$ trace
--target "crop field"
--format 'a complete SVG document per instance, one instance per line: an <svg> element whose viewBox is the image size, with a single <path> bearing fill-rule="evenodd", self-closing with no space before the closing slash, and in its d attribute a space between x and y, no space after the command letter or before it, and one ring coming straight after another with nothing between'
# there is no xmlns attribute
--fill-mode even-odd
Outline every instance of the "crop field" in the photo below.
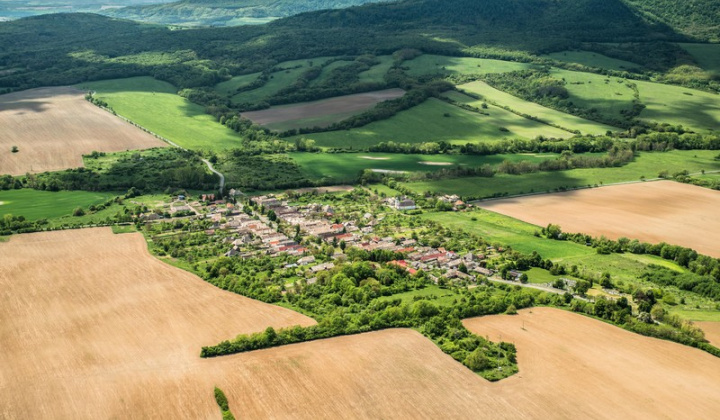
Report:
<svg viewBox="0 0 720 420"><path fill-rule="evenodd" d="M516 409L530 418L587 418L600 419L633 418L712 418L720 407L720 401L716 397L720 391L720 359L702 351L670 342L641 336L602 322L576 314L552 308L535 308L521 311L516 316L500 315L470 319L463 322L467 328L477 334L491 339L512 342L517 346L520 374L492 386L493 393L499 397L511 398Z"/></svg>
<svg viewBox="0 0 720 420"><path fill-rule="evenodd" d="M462 144L501 140L507 138L524 137L508 131L501 131L497 117L486 116L457 107L435 98L431 98L423 103L408 110L402 111L389 119L374 122L359 128L331 132L307 134L299 136L315 140L317 145L323 147L337 147L362 149L378 143L392 141L402 143L416 143L445 141L451 143ZM513 122L518 126L530 129L534 126L546 131L553 128L518 117ZM291 141L296 137L290 137Z"/></svg>
<svg viewBox="0 0 720 420"><path fill-rule="evenodd" d="M588 120L548 108L535 103L524 100L494 88L481 81L478 81L458 86L459 89L478 95L487 100L502 106L510 108L516 112L538 118L542 121L549 124L553 124L568 130L578 130L585 134L593 134L595 135L604 134L608 131L617 131L618 128Z"/></svg>
<svg viewBox="0 0 720 420"><path fill-rule="evenodd" d="M263 110L243 113L242 116L251 120L255 123L277 131L283 131L295 128L313 127L317 126L324 127L343 120L371 108L381 102L401 97L406 93L401 89L388 89L386 90L349 95L310 102L278 106Z"/></svg>
<svg viewBox="0 0 720 420"><path fill-rule="evenodd" d="M148 77L137 77L132 78L83 83L80 87L85 90L92 90L96 92L96 97L107 102L116 113L159 135L164 137L188 149L222 150L240 146L241 137L232 130L219 124L212 116L205 113L202 106L192 103L176 94L177 89L168 83Z"/></svg>
<svg viewBox="0 0 720 420"><path fill-rule="evenodd" d="M18 235L0 245L3 263L0 269L0 284L4 292L0 298L0 345L3 349L0 359L0 402L3 418L214 418L218 409L212 395L213 384L221 379L214 363L199 358L200 347L242 334L262 330L269 326L311 325L313 320L294 312L248 299L213 287L192 274L171 267L149 256L145 240L138 234L114 235L110 228Z"/></svg>
<svg viewBox="0 0 720 420"><path fill-rule="evenodd" d="M15 216L24 216L27 220L48 219L64 216L68 216L78 207L86 208L91 205L97 205L105 202L116 195L111 193L76 191L63 191L53 192L30 189L0 191L0 216L11 214Z"/></svg>
<svg viewBox="0 0 720 420"><path fill-rule="evenodd" d="M428 191L472 197L491 197L498 193L512 195L555 191L559 188L576 188L606 184L637 181L643 177L647 179L655 179L661 171L666 170L671 174L685 170L696 174L702 170L709 171L720 170L720 163L713 158L718 154L714 151L675 151L656 153L642 152L634 161L618 168L598 168L576 169L564 171L542 172L519 175L498 174L491 178L470 177L406 183L405 185L415 191L420 192Z"/></svg>
<svg viewBox="0 0 720 420"><path fill-rule="evenodd" d="M508 130L507 134L517 137L528 138L535 138L539 136L543 136L549 138L568 138L574 135L570 132L520 116L503 108L490 104L486 104L483 100L478 100L456 91L450 91L443 94L448 98L458 103L469 105L482 110L486 118L486 122L499 128L502 127ZM484 109L482 108L484 103L488 106Z"/></svg>
<svg viewBox="0 0 720 420"><path fill-rule="evenodd" d="M255 81L261 73L256 73L248 74L244 75L236 76L227 81L219 83L214 87L215 91L222 95L227 96L235 96L237 89L248 85Z"/></svg>
<svg viewBox="0 0 720 420"><path fill-rule="evenodd" d="M0 174L18 175L74 168L83 166L82 155L95 151L121 151L166 146L164 142L115 117L109 113L84 100L84 92L68 87L50 87L0 95L0 125L2 132L0 136ZM11 150L16 146L18 150L15 154Z"/></svg>
<svg viewBox="0 0 720 420"><path fill-rule="evenodd" d="M594 189L484 202L480 204L483 208L523 220L536 225L559 224L565 231L586 233L595 236L604 236L614 239L626 237L653 243L665 242L692 248L700 253L720 258L717 240L720 235L720 220L717 216L717 210L720 206L720 192L699 187L667 181L621 185Z"/></svg>
<svg viewBox="0 0 720 420"><path fill-rule="evenodd" d="M323 178L328 177L343 180L355 179L360 172L366 169L406 172L429 172L460 165L460 166L477 167L485 164L498 165L506 160L514 161L525 160L537 162L558 157L554 154L520 155L499 155L483 156L461 155L424 155L373 153L289 153L293 160L300 164L306 174L311 178Z"/></svg>
<svg viewBox="0 0 720 420"><path fill-rule="evenodd" d="M706 321L704 322L697 322L696 325L698 326L705 332L705 336L708 341L715 346L720 345L720 322L712 322Z"/></svg>
<svg viewBox="0 0 720 420"><path fill-rule="evenodd" d="M570 63L575 63L591 67L621 71L637 68L642 68L641 65L627 61L613 58L597 53L589 51L562 51L541 56L547 58Z"/></svg>
<svg viewBox="0 0 720 420"><path fill-rule="evenodd" d="M394 59L390 56L380 56L376 57L381 63L371 67L369 70L359 73L359 81L362 83L366 82L371 83L380 83L384 81L384 77L390 69L394 63Z"/></svg>
<svg viewBox="0 0 720 420"><path fill-rule="evenodd" d="M689 52L702 68L709 71L720 72L720 45L716 44L693 44L684 43L679 44L682 48Z"/></svg>
<svg viewBox="0 0 720 420"><path fill-rule="evenodd" d="M532 64L490 59L463 57L453 57L428 54L423 55L403 63L403 67L407 69L407 73L412 76L418 76L430 74L441 74L445 75L458 74L477 74L500 73L522 70L533 67Z"/></svg>

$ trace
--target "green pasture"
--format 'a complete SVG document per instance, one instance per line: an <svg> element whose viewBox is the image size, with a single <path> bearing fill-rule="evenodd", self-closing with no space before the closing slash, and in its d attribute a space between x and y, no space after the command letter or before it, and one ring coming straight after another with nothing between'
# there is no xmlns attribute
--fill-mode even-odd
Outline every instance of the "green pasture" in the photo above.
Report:
<svg viewBox="0 0 720 420"><path fill-rule="evenodd" d="M583 133L588 134L604 134L608 131L617 131L617 128L578 117L548 108L535 103L524 100L494 88L480 81L470 83L458 86L460 89L479 96L500 106L507 107L512 110L519 113L537 118L546 123L558 126L568 130L578 130Z"/></svg>
<svg viewBox="0 0 720 420"><path fill-rule="evenodd" d="M510 121L513 125L507 124L507 129L515 128L526 133L532 131L532 127L537 127L542 130L537 135L550 130L547 126L519 117L513 120L496 112L494 116L488 116L462 109L435 98L431 98L423 103L408 110L403 111L388 119L374 122L362 127L353 129L303 135L299 136L315 140L317 145L323 147L353 148L361 150L378 143L392 141L400 143L415 143L444 141L459 144L501 140L507 138L525 137L509 131L500 131L499 121ZM292 136L289 141L295 141Z"/></svg>
<svg viewBox="0 0 720 420"><path fill-rule="evenodd" d="M410 303L414 302L416 298L425 298L441 306L453 304L454 300L458 300L463 296L448 289L444 289L435 285L431 285L420 289L412 290L407 292L386 296L379 298L380 301L388 301L400 298L403 303Z"/></svg>
<svg viewBox="0 0 720 420"><path fill-rule="evenodd" d="M563 70L554 70L550 73L556 78L565 80L567 89L574 104L580 107L589 109L594 108L604 115L614 118L623 118L621 111L631 110L635 91L629 85L635 81L589 73Z"/></svg>
<svg viewBox="0 0 720 420"><path fill-rule="evenodd" d="M248 74L244 75L236 76L227 81L219 83L214 87L215 91L224 96L232 96L236 94L237 89L248 85L255 81L261 73L256 73Z"/></svg>
<svg viewBox="0 0 720 420"><path fill-rule="evenodd" d="M675 309L675 308L670 310L670 313L678 315L683 318L691 321L708 322L720 322L720 311L711 309L689 309L681 308Z"/></svg>
<svg viewBox="0 0 720 420"><path fill-rule="evenodd" d="M411 172L428 172L456 166L478 167L485 164L498 165L505 160L527 160L535 162L557 158L556 154L508 154L485 156L459 155L423 155L379 153L296 153L290 153L291 158L300 165L309 178L315 179L324 178L334 178L341 182L355 179L362 170L371 169Z"/></svg>
<svg viewBox="0 0 720 420"><path fill-rule="evenodd" d="M720 161L714 160L717 151L675 151L660 153L642 152L633 161L623 167L575 169L564 171L542 172L519 175L498 174L491 178L477 177L469 177L405 183L404 185L419 193L430 192L475 197L491 197L497 194L511 195L554 191L559 188L573 188L625 182L639 181L643 176L647 179L656 178L661 171L666 170L671 174L685 170L694 172L720 170Z"/></svg>
<svg viewBox="0 0 720 420"><path fill-rule="evenodd" d="M118 193L74 191L63 191L53 192L30 189L0 191L0 216L11 214L15 216L24 216L27 220L50 219L66 216L70 216L75 208L80 207L86 210L91 205L96 205L104 203L109 199L114 198Z"/></svg>
<svg viewBox="0 0 720 420"><path fill-rule="evenodd" d="M531 64L489 59L464 57L451 57L428 54L424 54L420 56L403 63L403 67L407 69L406 73L412 76L418 76L432 74L441 74L445 75L460 74L476 74L503 73L527 69L534 66Z"/></svg>
<svg viewBox="0 0 720 420"><path fill-rule="evenodd" d="M380 62L380 63L363 72L359 73L359 82L364 83L380 83L384 82L384 77L390 69L394 63L394 59L390 56L378 56L377 58Z"/></svg>
<svg viewBox="0 0 720 420"><path fill-rule="evenodd" d="M597 53L589 51L562 51L541 56L547 58L559 61L578 64L590 67L621 71L643 67L641 65L626 61L613 58Z"/></svg>
<svg viewBox="0 0 720 420"><path fill-rule="evenodd" d="M561 278L573 280L581 280L569 275L553 275L547 270L535 267L534 267L529 270L525 272L528 276L528 283L541 284L552 283Z"/></svg>
<svg viewBox="0 0 720 420"><path fill-rule="evenodd" d="M353 61L341 60L331 62L331 63L323 67L322 71L319 76L315 79L311 81L310 86L320 85L324 83L335 69L343 67L353 63Z"/></svg>
<svg viewBox="0 0 720 420"><path fill-rule="evenodd" d="M695 60L704 70L720 72L720 44L698 44L683 43L678 44L689 53L690 53Z"/></svg>
<svg viewBox="0 0 720 420"><path fill-rule="evenodd" d="M115 112L149 130L172 141L185 148L192 149L223 150L239 146L241 138L237 133L221 125L211 116L205 113L203 107L192 103L176 94L177 89L168 83L148 77L125 78L96 82L89 82L78 85L81 89L95 91L97 98L106 101Z"/></svg>

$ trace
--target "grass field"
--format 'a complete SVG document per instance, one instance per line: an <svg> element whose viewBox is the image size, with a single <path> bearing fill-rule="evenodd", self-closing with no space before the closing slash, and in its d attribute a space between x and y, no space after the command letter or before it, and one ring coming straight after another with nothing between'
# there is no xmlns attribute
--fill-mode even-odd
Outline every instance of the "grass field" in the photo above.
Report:
<svg viewBox="0 0 720 420"><path fill-rule="evenodd" d="M163 147L165 143L90 103L84 99L85 92L69 87L52 87L21 91L0 96L0 174L23 175L28 172L34 173L82 167L82 155L97 151L111 152ZM11 152L14 146L19 150L15 153Z"/></svg>
<svg viewBox="0 0 720 420"><path fill-rule="evenodd" d="M337 147L363 149L378 143L392 141L403 143L415 143L445 141L450 143L463 144L470 142L494 141L506 138L525 137L500 130L501 126L497 125L501 118L512 118L498 114L490 117L462 109L435 98L431 98L421 104L397 114L390 119L374 122L362 127L349 130L309 134L299 136L315 140L317 145L323 147ZM553 128L518 117L509 121L525 130L533 131L532 127L536 127L543 132L554 132ZM290 141L295 139L291 136Z"/></svg>
<svg viewBox="0 0 720 420"><path fill-rule="evenodd" d="M642 66L638 64L605 56L601 54L589 51L562 51L541 56L548 58L564 62L580 64L586 66L619 71L627 70L637 68L642 68Z"/></svg>
<svg viewBox="0 0 720 420"><path fill-rule="evenodd" d="M319 85L325 82L333 71L338 68L346 66L353 63L353 61L342 60L338 60L331 63L323 67L322 71L319 76L315 79L311 81L310 86L314 86Z"/></svg>
<svg viewBox="0 0 720 420"><path fill-rule="evenodd" d="M704 69L709 71L720 72L720 44L695 44L681 43L680 46L691 54L697 63Z"/></svg>
<svg viewBox="0 0 720 420"><path fill-rule="evenodd" d="M214 87L215 91L224 96L234 96L237 89L248 85L255 81L261 73L256 73L248 74L244 75L236 76L229 80L218 84Z"/></svg>
<svg viewBox="0 0 720 420"><path fill-rule="evenodd" d="M403 63L403 67L408 69L405 71L412 76L419 76L429 74L476 74L501 73L521 70L533 67L531 64L489 59L462 57L451 57L428 54L424 54L416 58Z"/></svg>
<svg viewBox="0 0 720 420"><path fill-rule="evenodd" d="M578 130L585 134L604 134L608 131L617 131L617 128L578 117L558 111L530 102L524 100L494 88L481 81L478 81L458 86L459 88L466 91L480 96L501 106L507 107L517 112L535 117L547 123L553 124L568 130Z"/></svg>
<svg viewBox="0 0 720 420"><path fill-rule="evenodd" d="M411 172L428 172L459 165L463 166L476 167L486 164L493 165L498 165L506 160L516 161L525 160L536 162L557 157L557 155L551 154L524 155L518 154L483 156L459 155L423 155L372 153L339 153L335 154L321 153L290 153L291 158L302 166L304 172L311 178L321 178L330 177L342 181L355 179L360 171L367 169L372 169Z"/></svg>
<svg viewBox="0 0 720 420"><path fill-rule="evenodd" d="M170 84L147 77L126 78L97 82L90 82L79 85L83 89L96 91L96 97L106 101L114 111L147 129L188 149L223 150L240 146L240 136L232 130L221 125L211 116L205 113L203 107L192 103L176 94L177 89Z"/></svg>
<svg viewBox="0 0 720 420"><path fill-rule="evenodd" d="M525 273L528 275L528 283L541 284L552 283L559 279L563 279L578 280L578 279L570 275L553 275L547 270L535 267L534 267L529 270Z"/></svg>
<svg viewBox="0 0 720 420"><path fill-rule="evenodd" d="M393 295L392 296L382 297L378 300L383 301L393 300L397 298L401 299L403 303L412 303L417 298L425 298L440 306L447 305L452 305L454 301L458 300L463 296L449 289L445 289L435 285L431 285L424 288L410 291Z"/></svg>
<svg viewBox="0 0 720 420"><path fill-rule="evenodd" d="M359 76L359 80L361 83L366 82L377 83L381 83L384 81L384 77L387 73L394 63L394 59L390 56L378 56L377 58L381 63L372 67L368 70L360 73Z"/></svg>
<svg viewBox="0 0 720 420"><path fill-rule="evenodd" d="M498 397L507 396L521 413L528 412L533 413L528 417L541 419L560 418L585 418L589 419L618 418L712 418L720 407L720 400L714 397L720 392L720 359L702 351L667 341L644 337L578 314L551 308L533 308L519 311L518 315L498 315L465 320L464 324L469 330L481 336L514 343L518 351L519 378L501 382L495 386ZM607 401L614 401L610 409ZM525 417L518 413L517 418Z"/></svg>
<svg viewBox="0 0 720 420"><path fill-rule="evenodd" d="M491 178L472 177L408 183L404 184L416 192L432 192L473 197L491 197L497 194L505 193L509 195L554 191L559 188L573 188L615 183L637 181L643 176L647 179L656 178L660 171L668 170L670 174L686 170L692 173L699 172L703 169L707 171L720 169L720 162L713 159L718 153L714 151L680 151L676 150L664 153L655 153L643 152L632 162L624 166L616 168L593 168L551 172L545 172L516 175L499 174Z"/></svg>
<svg viewBox="0 0 720 420"><path fill-rule="evenodd" d="M111 193L75 191L64 191L52 192L29 189L0 191L0 216L11 214L15 216L24 216L27 220L50 219L66 216L70 216L75 208L80 207L86 209L91 205L101 204L118 195Z"/></svg>

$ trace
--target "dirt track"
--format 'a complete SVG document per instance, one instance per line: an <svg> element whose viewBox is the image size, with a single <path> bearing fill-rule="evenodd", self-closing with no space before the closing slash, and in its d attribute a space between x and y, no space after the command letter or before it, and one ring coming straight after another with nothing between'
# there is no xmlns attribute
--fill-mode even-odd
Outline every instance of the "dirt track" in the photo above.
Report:
<svg viewBox="0 0 720 420"><path fill-rule="evenodd" d="M467 321L468 328L481 334L517 343L521 374L496 384L490 384L441 352L435 345L413 330L390 330L305 343L212 359L199 359L199 347L270 326L309 324L313 321L294 312L221 291L190 274L161 263L148 254L144 239L138 234L114 235L106 228L20 235L0 244L0 349L0 419L219 419L220 413L211 393L215 385L225 390L237 418L377 418L540 419L563 418L712 418L720 409L720 359L684 346L638 336L600 322L558 310L536 308L519 316L486 317Z"/></svg>
<svg viewBox="0 0 720 420"><path fill-rule="evenodd" d="M498 200L479 204L482 208L510 216L536 225L545 226L550 223L559 224L565 232L582 233L616 239L623 237L654 243L665 242L692 248L700 253L720 258L720 217L716 217L720 205L720 192L691 185L667 181L658 181L605 187L593 189Z"/></svg>
<svg viewBox="0 0 720 420"><path fill-rule="evenodd" d="M97 151L109 152L150 148L167 146L164 142L84 100L84 93L71 87L52 87L23 91L0 96L0 125L2 132L0 139L0 174L22 175L28 172L34 173L74 168L83 166L82 155ZM11 153L12 146L18 146L19 153Z"/></svg>

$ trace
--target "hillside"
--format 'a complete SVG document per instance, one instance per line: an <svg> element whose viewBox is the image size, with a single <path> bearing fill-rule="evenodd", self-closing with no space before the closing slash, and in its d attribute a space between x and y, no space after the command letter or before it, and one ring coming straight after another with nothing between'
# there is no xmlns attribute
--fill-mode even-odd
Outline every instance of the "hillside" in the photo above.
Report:
<svg viewBox="0 0 720 420"><path fill-rule="evenodd" d="M184 0L176 2L161 4L135 6L103 11L105 15L144 22L177 25L194 26L231 26L249 24L261 24L275 19L318 10L346 8L372 2L387 1L385 0L314 0L310 1L288 0Z"/></svg>
<svg viewBox="0 0 720 420"><path fill-rule="evenodd" d="M713 42L720 42L720 2L713 0L693 0L687 1L665 0L625 0L627 4L636 9L648 19L669 25L679 32L698 39Z"/></svg>

